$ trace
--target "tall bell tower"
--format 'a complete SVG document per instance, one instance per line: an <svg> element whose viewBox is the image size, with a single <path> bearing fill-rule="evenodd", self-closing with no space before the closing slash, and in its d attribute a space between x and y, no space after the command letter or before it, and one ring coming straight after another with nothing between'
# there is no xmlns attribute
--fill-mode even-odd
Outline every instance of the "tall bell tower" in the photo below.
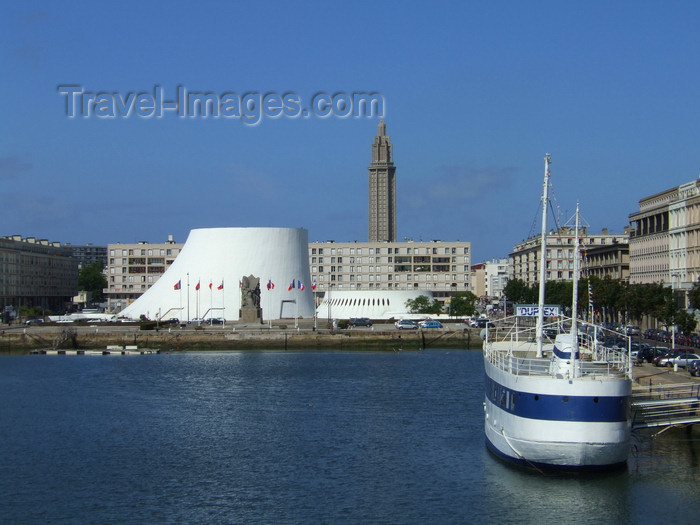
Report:
<svg viewBox="0 0 700 525"><path fill-rule="evenodd" d="M369 242L394 242L396 238L396 197L395 174L396 169L393 162L393 147L386 133L386 125L382 119L378 125L378 133L372 146L372 152L371 163L369 167L369 233L368 238Z"/></svg>

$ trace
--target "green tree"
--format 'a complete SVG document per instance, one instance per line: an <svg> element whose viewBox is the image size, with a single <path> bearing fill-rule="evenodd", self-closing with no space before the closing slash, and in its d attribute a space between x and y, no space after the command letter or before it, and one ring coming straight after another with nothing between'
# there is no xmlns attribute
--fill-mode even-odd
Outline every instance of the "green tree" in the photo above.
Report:
<svg viewBox="0 0 700 525"><path fill-rule="evenodd" d="M435 299L431 301L429 297L425 295L421 295L414 299L408 299L405 304L406 307L409 313L432 314L439 314L442 310L442 305L439 301Z"/></svg>
<svg viewBox="0 0 700 525"><path fill-rule="evenodd" d="M538 289L536 286L530 287L522 279L510 279L506 285L503 292L507 299L513 303L528 304L536 303L538 298Z"/></svg>
<svg viewBox="0 0 700 525"><path fill-rule="evenodd" d="M686 334L691 334L695 329L697 325L697 322L694 316L683 309L679 309L676 314L674 321L681 333Z"/></svg>
<svg viewBox="0 0 700 525"><path fill-rule="evenodd" d="M474 315L476 311L475 304L478 298L471 292L457 292L451 297L449 309L450 315L458 317Z"/></svg>
<svg viewBox="0 0 700 525"><path fill-rule="evenodd" d="M700 283L694 283L692 289L688 293L690 304L694 309L700 309Z"/></svg>
<svg viewBox="0 0 700 525"><path fill-rule="evenodd" d="M95 262L81 269L78 276L78 286L80 290L91 292L93 301L102 301L104 297L103 291L107 286L107 280L102 272L103 268L103 262Z"/></svg>

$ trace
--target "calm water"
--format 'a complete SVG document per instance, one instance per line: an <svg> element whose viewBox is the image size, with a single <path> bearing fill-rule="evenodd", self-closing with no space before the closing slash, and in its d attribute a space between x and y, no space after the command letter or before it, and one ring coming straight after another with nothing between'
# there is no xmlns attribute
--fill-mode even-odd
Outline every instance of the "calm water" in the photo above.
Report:
<svg viewBox="0 0 700 525"><path fill-rule="evenodd" d="M494 459L485 449L482 426L483 370L480 351L432 351L411 353L315 352L225 352L122 356L0 356L0 521L7 523L485 523L539 523L697 523L700 442L681 431L639 442L627 471L611 475L572 478L543 476L510 468Z"/></svg>

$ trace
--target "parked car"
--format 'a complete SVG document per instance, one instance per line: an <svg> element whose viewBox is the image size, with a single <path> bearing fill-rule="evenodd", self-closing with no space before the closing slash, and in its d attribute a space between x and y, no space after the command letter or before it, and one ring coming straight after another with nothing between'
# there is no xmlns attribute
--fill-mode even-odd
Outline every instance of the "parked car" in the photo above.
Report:
<svg viewBox="0 0 700 525"><path fill-rule="evenodd" d="M395 327L400 330L407 329L418 329L419 327L418 323L415 321L407 319L401 319L395 323Z"/></svg>
<svg viewBox="0 0 700 525"><path fill-rule="evenodd" d="M225 320L222 318L210 318L206 320L206 324L214 325L215 324L225 324Z"/></svg>
<svg viewBox="0 0 700 525"><path fill-rule="evenodd" d="M700 376L700 360L694 360L689 363L687 368L691 376Z"/></svg>
<svg viewBox="0 0 700 525"><path fill-rule="evenodd" d="M370 319L365 317L360 317L362 318L350 318L349 321L349 325L352 326L372 326L372 323Z"/></svg>
<svg viewBox="0 0 700 525"><path fill-rule="evenodd" d="M668 349L664 347L649 347L640 349L638 353L636 358L638 363L653 363L655 358L661 356L665 355L668 351Z"/></svg>
<svg viewBox="0 0 700 525"><path fill-rule="evenodd" d="M638 326L632 325L628 325L626 328L626 335L630 336L639 335L640 335L640 329Z"/></svg>
<svg viewBox="0 0 700 525"><path fill-rule="evenodd" d="M688 353L683 353L671 359L666 362L666 366L671 367L677 366L680 368L686 368L690 361L696 360L700 359L700 355L696 354Z"/></svg>
<svg viewBox="0 0 700 525"><path fill-rule="evenodd" d="M439 321L430 319L427 319L419 323L421 328L442 328L443 326Z"/></svg>
<svg viewBox="0 0 700 525"><path fill-rule="evenodd" d="M667 366L667 362L672 359L685 352L681 350L672 350L663 355L659 356L654 359L654 366Z"/></svg>

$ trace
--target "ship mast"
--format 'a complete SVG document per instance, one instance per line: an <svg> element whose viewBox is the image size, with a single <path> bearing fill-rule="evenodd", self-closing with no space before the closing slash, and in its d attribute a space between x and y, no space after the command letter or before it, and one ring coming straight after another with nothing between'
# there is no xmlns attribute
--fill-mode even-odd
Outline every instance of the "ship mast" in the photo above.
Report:
<svg viewBox="0 0 700 525"><path fill-rule="evenodd" d="M539 288L538 311L536 330L537 352L537 357L543 357L543 336L544 312L546 261L547 210L548 206L548 191L550 175L550 171L549 166L551 162L551 157L548 152L544 158L545 164L544 181L542 199L542 218L541 243L539 274Z"/></svg>
<svg viewBox="0 0 700 525"><path fill-rule="evenodd" d="M577 202L575 221L575 242L574 253L573 270L574 274L573 283L572 316L571 334L573 338L571 352L571 373L570 377L576 377L576 356L578 352L578 320L577 316L578 302L579 263L580 244L579 225L579 203Z"/></svg>

